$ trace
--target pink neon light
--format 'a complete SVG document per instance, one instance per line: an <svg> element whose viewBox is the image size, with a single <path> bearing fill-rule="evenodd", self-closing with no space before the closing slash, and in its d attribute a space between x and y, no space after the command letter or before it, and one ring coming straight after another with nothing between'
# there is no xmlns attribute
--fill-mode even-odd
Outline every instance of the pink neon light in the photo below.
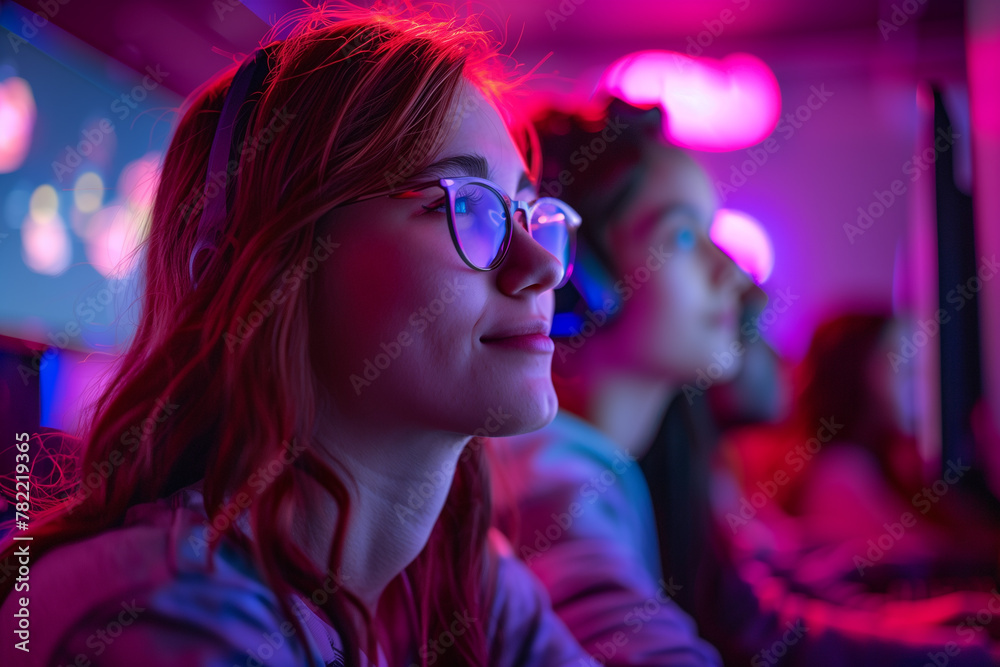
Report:
<svg viewBox="0 0 1000 667"><path fill-rule="evenodd" d="M11 77L0 83L0 173L9 173L18 169L26 158L30 146L36 115L36 107L30 86L23 78Z"/></svg>
<svg viewBox="0 0 1000 667"><path fill-rule="evenodd" d="M770 69L763 61L749 54L733 54L721 60L689 56L671 51L643 51L625 57L615 62L605 73L602 84L605 89L619 97L639 106L659 104L668 112L664 129L671 142L696 150L715 151L737 150L760 142L772 132L779 119L781 103L778 83Z"/></svg>
<svg viewBox="0 0 1000 667"><path fill-rule="evenodd" d="M133 205L140 208L151 208L160 173L159 170L160 154L156 152L151 152L138 159L131 162L124 167L118 180L117 187L118 195L124 198Z"/></svg>
<svg viewBox="0 0 1000 667"><path fill-rule="evenodd" d="M136 261L122 261L135 258L132 253L143 238L145 224L141 218L148 216L148 210L136 209L126 202L116 199L110 204L101 209L91 218L88 231L90 235L86 247L86 254L93 267L105 277L122 278L129 276L136 267Z"/></svg>
<svg viewBox="0 0 1000 667"><path fill-rule="evenodd" d="M69 237L62 219L56 213L52 218L42 221L36 220L30 216L26 217L21 227L22 256L26 265L36 273L55 276L65 271L70 264L72 253Z"/></svg>
<svg viewBox="0 0 1000 667"><path fill-rule="evenodd" d="M748 214L733 209L719 209L714 218L710 233L712 240L760 285L770 276L774 263L774 252L769 236L761 224Z"/></svg>

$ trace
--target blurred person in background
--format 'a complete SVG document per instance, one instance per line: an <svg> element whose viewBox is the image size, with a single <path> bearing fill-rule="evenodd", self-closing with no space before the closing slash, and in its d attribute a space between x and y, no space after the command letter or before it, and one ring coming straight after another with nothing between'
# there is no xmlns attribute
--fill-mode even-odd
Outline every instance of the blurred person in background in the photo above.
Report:
<svg viewBox="0 0 1000 667"><path fill-rule="evenodd" d="M726 421L715 410L728 404L713 401L712 410L703 410L689 436L693 442L720 441L711 480L716 535L739 577L722 577L715 595L741 599L755 622L719 614L716 631L733 630L732 660L751 660L780 635L781 626L797 613L811 632L786 650L789 665L893 664L920 667L947 647L960 649L946 654L950 665L990 665L1000 654L981 621L973 631L964 619L987 605L988 591L996 583L997 525L990 511L962 492L960 465L945 473L953 483L946 494L930 499L924 494L937 476L927 474L913 435L912 376L891 363L903 330L901 321L880 312L851 312L830 319L818 327L805 358L796 369L790 414L778 423L750 424L721 434L717 425Z"/></svg>
<svg viewBox="0 0 1000 667"><path fill-rule="evenodd" d="M566 113L550 108L536 120L543 161L541 189L557 193L579 211L583 219L571 287L557 293L557 323L568 322L558 335L552 370L561 410L550 426L532 435L492 441L499 521L513 537L516 550L547 587L555 609L584 647L608 665L719 665L717 652L698 636L695 625L673 600L694 583L662 569L650 495L640 464L672 398L737 341L741 298L752 285L747 275L713 242L708 233L718 204L709 177L688 153L664 141L660 111L639 109L612 98L605 108ZM737 356L722 370L721 379L735 375L741 362ZM586 146L605 146L590 163L582 159Z"/></svg>
<svg viewBox="0 0 1000 667"><path fill-rule="evenodd" d="M774 664L780 655L788 665L892 664L922 666L930 649L944 648L953 627L897 639L891 632L868 632L849 609L834 605L804 608L788 590L781 606L772 605L781 580L754 581L713 515L710 461L725 426L780 420L790 408L779 360L752 325L764 304L762 294L708 236L716 202L706 174L687 154L663 142L660 114L612 100L605 109L568 113L550 109L536 121L543 153L542 187L570 201L583 217L572 286L557 291L557 345L552 374L561 410L550 426L533 434L491 441L497 497L497 521L514 540L516 551L547 586L557 612L588 651L608 664L718 664L720 658L697 634L698 630L722 652L726 664ZM992 660L981 645L967 646L952 664L987 665ZM708 392L689 388L705 374L714 379ZM604 148L590 160L581 159L599 137Z"/></svg>
<svg viewBox="0 0 1000 667"><path fill-rule="evenodd" d="M903 323L887 314L855 312L832 317L817 328L808 351L798 369L798 390L793 413L787 424L770 434L771 446L764 444L759 456L745 455L749 463L761 466L749 476L755 481L771 478L784 468L789 478L775 493L777 506L794 520L792 541L800 552L798 566L814 587L822 587L840 579L860 582L877 590L895 576L921 579L949 572L994 575L1000 535L990 517L963 492L962 479L969 470L968 461L945 461L943 474L926 471L914 437L913 364L899 363L898 342L904 334ZM868 554L868 540L877 540L908 513L914 520L904 527L905 536L890 535L894 544L876 557ZM933 481L943 476L945 487L955 493L933 491ZM794 449L811 438L817 441L806 448Z"/></svg>

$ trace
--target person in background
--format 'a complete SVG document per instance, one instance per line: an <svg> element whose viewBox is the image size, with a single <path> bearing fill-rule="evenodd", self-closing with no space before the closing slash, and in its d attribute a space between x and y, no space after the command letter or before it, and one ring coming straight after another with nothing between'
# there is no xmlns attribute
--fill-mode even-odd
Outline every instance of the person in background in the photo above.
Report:
<svg viewBox="0 0 1000 667"><path fill-rule="evenodd" d="M741 298L752 285L747 275L710 239L709 230L718 204L706 173L687 153L663 140L660 111L637 109L613 98L605 108L568 113L549 109L536 120L543 160L541 188L565 198L583 217L571 287L557 292L553 378L560 401L560 412L549 426L534 434L491 441L497 492L497 521L514 540L515 549L550 592L554 608L586 650L609 665L720 665L719 654L698 636L697 627L673 600L695 584L662 571L649 490L638 462L646 452L672 398L737 341ZM731 357L714 377L724 380L737 372L741 360ZM581 149L599 142L605 148L589 163L581 163Z"/></svg>
<svg viewBox="0 0 1000 667"><path fill-rule="evenodd" d="M727 396L708 396L686 408L683 432L674 440L715 455L709 494L714 515L707 532L711 545L701 563L702 583L696 617L700 626L717 644L729 663L767 664L779 647L783 665L809 667L835 667L846 664L887 664L920 667L947 659L949 665L993 665L1000 653L987 632L978 633L965 623L989 602L986 581L995 577L996 528L955 486L936 508L920 496L926 479L911 431L913 378L892 368L902 323L882 312L850 312L829 319L818 327L805 358L796 369L789 410L757 410L757 425L742 418L734 424L732 398L738 394L729 387L712 387ZM877 553L872 546L891 538L890 548ZM736 414L760 403L759 397L751 397Z"/></svg>
<svg viewBox="0 0 1000 667"><path fill-rule="evenodd" d="M885 312L849 312L827 319L817 329L799 369L799 390L792 416L783 430L772 433L786 435L776 448L780 453L813 437L821 443L803 454L773 460L776 466L789 467L789 482L780 486L775 498L782 511L795 519L797 546L805 555L798 569L808 569L813 586L829 586L838 580L855 581L877 590L894 577L921 579L948 571L996 575L996 559L1000 549L1000 534L989 517L963 493L966 468L961 461L945 463L945 478L956 492L932 497L922 496L924 487L942 474L928 473L916 446L912 366L892 362L903 333L903 323ZM908 511L916 519L905 529L906 540L901 539L875 561L866 557L868 540L876 540ZM758 479L776 471L770 470L753 475Z"/></svg>

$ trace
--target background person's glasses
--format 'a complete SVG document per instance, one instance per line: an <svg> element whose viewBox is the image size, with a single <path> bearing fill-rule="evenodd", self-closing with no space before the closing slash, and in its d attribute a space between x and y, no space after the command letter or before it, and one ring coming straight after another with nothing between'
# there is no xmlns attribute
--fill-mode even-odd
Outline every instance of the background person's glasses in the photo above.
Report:
<svg viewBox="0 0 1000 667"><path fill-rule="evenodd" d="M561 262L562 272L557 288L563 286L571 275L575 250L576 231L582 221L579 214L563 201L549 197L543 197L531 202L513 200L496 184L478 177L443 178L414 186L401 191L386 192L357 199L341 205L347 205L382 197L395 196L437 187L444 191L444 197L438 202L423 207L429 211L441 209L446 213L451 235L458 253L468 266L479 271L489 271L500 265L506 256L513 234L513 211L520 210L525 214L526 228L532 238Z"/></svg>

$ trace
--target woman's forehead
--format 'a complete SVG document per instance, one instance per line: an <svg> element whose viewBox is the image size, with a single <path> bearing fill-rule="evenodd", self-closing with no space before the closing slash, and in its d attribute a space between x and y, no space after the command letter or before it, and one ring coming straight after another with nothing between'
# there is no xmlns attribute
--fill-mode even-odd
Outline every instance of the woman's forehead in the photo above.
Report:
<svg viewBox="0 0 1000 667"><path fill-rule="evenodd" d="M526 166L508 127L492 103L472 84L466 82L454 107L455 129L446 140L436 159L457 154L480 154L487 160L491 174L498 184L513 195L522 174L526 170Z"/></svg>
<svg viewBox="0 0 1000 667"><path fill-rule="evenodd" d="M699 221L705 224L710 224L717 205L716 195L708 175L696 161L681 151L663 151L651 161L645 191L649 204L653 206L669 204L681 205Z"/></svg>

